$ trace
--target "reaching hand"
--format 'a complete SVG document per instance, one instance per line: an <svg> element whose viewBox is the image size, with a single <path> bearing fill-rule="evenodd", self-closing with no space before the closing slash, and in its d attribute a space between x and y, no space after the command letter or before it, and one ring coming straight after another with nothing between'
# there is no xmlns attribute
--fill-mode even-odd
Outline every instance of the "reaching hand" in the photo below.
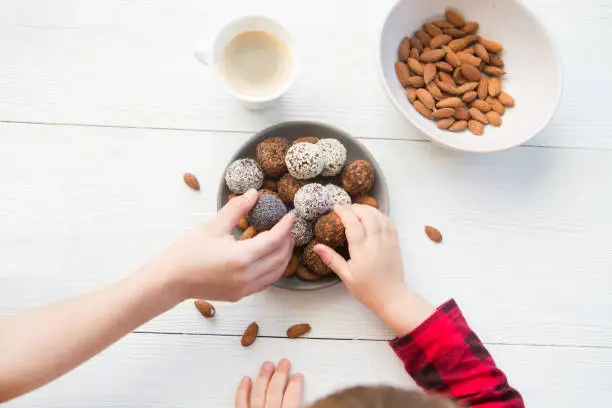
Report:
<svg viewBox="0 0 612 408"><path fill-rule="evenodd" d="M199 298L212 300L235 301L262 290L275 281L280 278L292 254L293 242L290 233L294 220L294 215L286 215L272 230L261 233L252 239L237 242L231 232L240 218L248 213L258 199L257 191L253 190L231 200L223 207L212 221L188 233L176 242L171 247L148 263L141 272L153 274L168 283L169 287L175 289L182 300L190 298Z"/></svg>
<svg viewBox="0 0 612 408"><path fill-rule="evenodd" d="M258 377L253 386L250 377L244 377L239 386L236 395L235 408L299 408L301 405L303 385L303 376L299 374L290 375L291 364L288 360L284 359L279 362L275 370L274 364L270 362L265 362L262 366Z"/></svg>

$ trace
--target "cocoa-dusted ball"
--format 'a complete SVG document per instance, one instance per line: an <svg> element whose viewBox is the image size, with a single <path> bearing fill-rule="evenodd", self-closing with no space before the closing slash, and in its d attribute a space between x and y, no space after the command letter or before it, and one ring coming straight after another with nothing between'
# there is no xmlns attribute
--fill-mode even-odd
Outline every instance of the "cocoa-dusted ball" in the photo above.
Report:
<svg viewBox="0 0 612 408"><path fill-rule="evenodd" d="M249 214L248 217L249 224L254 227L259 232L268 230L278 223L287 212L287 210L283 202L276 196L269 194L261 194L259 197L257 202Z"/></svg>
<svg viewBox="0 0 612 408"><path fill-rule="evenodd" d="M283 138L275 137L264 140L259 143L256 149L256 158L263 171L267 176L274 177L281 177L287 170L285 162L285 158L289 145L287 140Z"/></svg>
<svg viewBox="0 0 612 408"><path fill-rule="evenodd" d="M319 218L315 226L315 236L317 241L332 248L336 248L342 246L346 241L345 228L339 216L332 212Z"/></svg>
<svg viewBox="0 0 612 408"><path fill-rule="evenodd" d="M320 276L326 276L332 274L333 272L322 260L313 250L314 246L319 242L312 240L305 248L303 254L303 262L311 271Z"/></svg>
<svg viewBox="0 0 612 408"><path fill-rule="evenodd" d="M280 179L277 185L277 189L278 195L281 199L281 200L287 204L293 204L294 197L297 192L300 188L304 186L305 182L294 178L291 174L287 173Z"/></svg>
<svg viewBox="0 0 612 408"><path fill-rule="evenodd" d="M364 160L357 160L347 165L342 173L342 181L344 189L350 194L365 194L369 192L374 185L375 177L375 171L373 165Z"/></svg>
<svg viewBox="0 0 612 408"><path fill-rule="evenodd" d="M294 203L295 208L300 216L311 220L315 220L322 215L326 214L332 209L333 205L324 186L316 183L312 183L304 186L295 194Z"/></svg>

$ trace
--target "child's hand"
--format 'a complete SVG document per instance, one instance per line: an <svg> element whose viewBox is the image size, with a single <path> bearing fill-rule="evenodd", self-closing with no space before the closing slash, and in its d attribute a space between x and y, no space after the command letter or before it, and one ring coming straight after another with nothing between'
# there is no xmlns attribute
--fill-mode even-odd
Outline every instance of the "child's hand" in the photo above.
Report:
<svg viewBox="0 0 612 408"><path fill-rule="evenodd" d="M265 362L262 366L258 377L253 386L250 377L244 377L241 382L237 390L235 408L298 408L301 406L303 383L303 377L298 374L290 375L291 364L288 360L284 359L279 362L275 370L274 364L270 362Z"/></svg>
<svg viewBox="0 0 612 408"><path fill-rule="evenodd" d="M211 300L236 301L244 297L262 290L280 278L291 256L293 248L293 239L289 236L294 220L293 215L286 215L272 230L264 232L249 240L236 241L231 233L238 220L249 212L256 202L258 197L257 191L253 190L241 196L233 199L222 209L212 221L186 234L160 255L147 264L140 273L147 278L158 277L182 300L189 298L199 298Z"/></svg>
<svg viewBox="0 0 612 408"><path fill-rule="evenodd" d="M322 259L344 282L351 293L399 335L405 335L425 320L435 310L428 302L412 291L403 283L403 266L396 228L390 219L372 207L355 204L349 207L339 207L334 210L344 223L351 258L348 262L341 256L327 246L319 244L313 249Z"/></svg>

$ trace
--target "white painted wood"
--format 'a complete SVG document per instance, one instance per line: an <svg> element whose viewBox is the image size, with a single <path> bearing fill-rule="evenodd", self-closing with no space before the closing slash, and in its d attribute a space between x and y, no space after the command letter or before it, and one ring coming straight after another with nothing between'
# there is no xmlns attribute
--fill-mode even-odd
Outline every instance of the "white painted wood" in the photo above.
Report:
<svg viewBox="0 0 612 408"><path fill-rule="evenodd" d="M341 127L359 137L419 140L425 137L395 111L378 82L375 53L379 27L383 17L394 0L280 2L276 0L211 2L198 0L127 2L119 0L78 0L22 1L0 0L0 120L214 130L255 131L275 122L291 119L316 119ZM566 76L563 102L552 124L530 144L538 145L611 149L612 144L611 124L607 104L595 102L612 93L612 82L606 69L612 61L605 51L612 33L612 5L606 0L563 1L528 0L527 5L537 12L557 40L564 60ZM301 46L302 72L295 86L275 110L258 113L244 111L192 56L193 45L206 38L231 16L249 12L267 13L280 19L290 29Z"/></svg>
<svg viewBox="0 0 612 408"><path fill-rule="evenodd" d="M436 304L454 296L481 337L487 342L610 347L612 338L612 297L610 279L612 256L608 236L612 226L609 205L611 195L612 151L522 148L491 156L467 156L445 151L424 142L364 140L385 171L391 191L392 216L399 225L408 281ZM248 134L68 126L0 124L0 260L0 316L76 294L113 281L129 273L184 230L211 217L215 211L217 183L231 154L247 139ZM257 319L265 336L283 336L288 325L305 321L312 323L314 338L389 339L392 335L340 287L319 292L299 293L273 289L235 304L218 304L218 319L206 323L187 302L148 324L140 330L165 332L240 334L247 324ZM426 223L439 227L446 237L443 245L433 245L421 231ZM181 175L188 170L200 176L201 194L184 187Z"/></svg>
<svg viewBox="0 0 612 408"><path fill-rule="evenodd" d="M413 388L414 384L403 370L402 364L385 342L345 341L340 345L337 341L315 340L258 339L251 348L245 349L239 345L239 339L235 337L135 335L129 336L98 357L47 387L5 405L8 408L31 407L65 408L76 407L194 407L233 407L234 390L243 375L255 376L262 362L267 359L275 362L282 358L289 358L293 362L295 370L304 374L306 379L306 402L311 402L334 391L359 384L384 384ZM547 408L602 407L612 396L609 379L612 374L612 349L558 348L493 346L489 349L500 366L504 368L511 382L523 394L527 406Z"/></svg>

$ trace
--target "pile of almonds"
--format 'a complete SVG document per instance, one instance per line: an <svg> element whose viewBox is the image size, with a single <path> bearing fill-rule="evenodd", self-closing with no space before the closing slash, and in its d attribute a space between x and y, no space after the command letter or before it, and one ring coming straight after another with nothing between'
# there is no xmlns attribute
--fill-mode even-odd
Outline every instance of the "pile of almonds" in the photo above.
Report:
<svg viewBox="0 0 612 408"><path fill-rule="evenodd" d="M496 42L476 35L480 25L476 22L466 22L460 12L448 9L445 14L446 20L436 21L424 24L422 30L416 31L413 38L406 37L402 40L399 50L399 59L395 65L397 75L402 86L406 89L407 97L419 113L428 119L437 120L438 128L456 132L468 129L474 134L479 136L483 134L486 125L501 126L505 109L515 107L515 99L502 90L502 77L506 74L501 56L504 47Z"/></svg>

